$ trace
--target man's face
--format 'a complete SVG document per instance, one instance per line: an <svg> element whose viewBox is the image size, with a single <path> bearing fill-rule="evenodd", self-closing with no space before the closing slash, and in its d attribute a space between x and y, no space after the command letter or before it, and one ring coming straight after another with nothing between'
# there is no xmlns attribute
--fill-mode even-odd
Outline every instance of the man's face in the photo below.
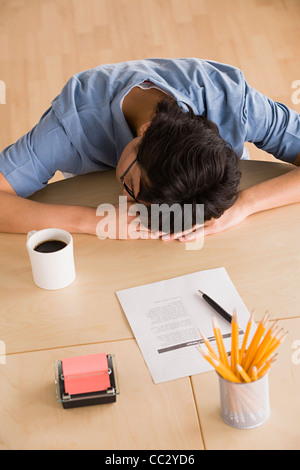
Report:
<svg viewBox="0 0 300 470"><path fill-rule="evenodd" d="M136 137L126 146L122 153L116 169L116 177L122 189L122 194L128 197L128 201L134 201L134 198L128 193L120 179L136 158L138 145L142 137ZM133 193L136 199L140 189L140 185L141 171L139 165L135 162L124 177L124 181L126 185Z"/></svg>

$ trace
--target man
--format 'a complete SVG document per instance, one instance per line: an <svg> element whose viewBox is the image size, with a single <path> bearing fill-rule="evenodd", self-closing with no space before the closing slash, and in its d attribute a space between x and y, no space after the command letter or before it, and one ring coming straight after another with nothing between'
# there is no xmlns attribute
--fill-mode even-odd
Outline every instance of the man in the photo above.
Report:
<svg viewBox="0 0 300 470"><path fill-rule="evenodd" d="M78 74L71 78L35 127L27 134L0 153L0 231L25 233L30 230L54 226L73 232L95 234L99 219L94 208L46 204L30 201L25 198L45 186L57 170L74 175L115 168L124 194L133 202L179 204L204 205L205 234L209 234L235 225L254 212L300 201L300 169L238 193L239 173L237 164L243 153L245 141L251 142L281 160L296 164L300 159L300 116L294 111L267 98L249 86L240 70L230 65L190 58L186 59L152 59L105 65ZM198 228L193 215L190 227L183 233L172 233L171 238L187 241L196 238ZM158 230L156 234L164 239L165 235Z"/></svg>

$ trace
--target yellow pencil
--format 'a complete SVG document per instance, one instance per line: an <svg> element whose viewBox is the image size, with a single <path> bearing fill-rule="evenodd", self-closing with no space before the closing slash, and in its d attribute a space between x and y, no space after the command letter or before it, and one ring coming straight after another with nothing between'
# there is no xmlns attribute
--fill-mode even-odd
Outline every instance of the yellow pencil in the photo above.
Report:
<svg viewBox="0 0 300 470"><path fill-rule="evenodd" d="M288 332L287 332L283 334L283 336L278 335L277 339L274 345L268 348L264 355L256 365L257 369L260 369L264 364L270 357L274 352L283 342L286 338L288 334Z"/></svg>
<svg viewBox="0 0 300 470"><path fill-rule="evenodd" d="M269 346L269 348L272 348L277 342L279 338L283 335L284 335L284 329L282 328L278 331L277 331L272 340Z"/></svg>
<svg viewBox="0 0 300 470"><path fill-rule="evenodd" d="M198 350L203 356L215 369L223 378L232 382L240 383L240 381L231 370L226 367L221 361L214 358L210 353L208 349L204 346L199 346L201 347L197 347Z"/></svg>
<svg viewBox="0 0 300 470"><path fill-rule="evenodd" d="M251 380L247 373L245 371L242 367L241 365L237 364L237 370L240 375L244 381L244 382L249 383L251 382Z"/></svg>
<svg viewBox="0 0 300 470"><path fill-rule="evenodd" d="M267 313L263 318L264 319L260 322L247 350L241 364L246 372L251 362L253 355L255 352L260 341L264 334L266 330L269 316Z"/></svg>
<svg viewBox="0 0 300 470"><path fill-rule="evenodd" d="M205 347L200 345L201 346L196 346L196 348L209 363L214 367L215 367L214 363L213 362L214 357L210 354L208 349L205 349Z"/></svg>
<svg viewBox="0 0 300 470"><path fill-rule="evenodd" d="M250 318L247 325L243 341L239 357L240 357L240 362L244 356L247 345L248 340L249 336L253 323L253 315L254 317L253 311L250 316Z"/></svg>
<svg viewBox="0 0 300 470"><path fill-rule="evenodd" d="M222 334L217 320L214 316L212 319L213 324L213 328L217 345L220 357L221 362L227 367L230 368L230 366L228 356L225 347Z"/></svg>
<svg viewBox="0 0 300 470"><path fill-rule="evenodd" d="M268 371L273 363L274 361L275 363L278 354L277 353L269 359L265 364L258 372L258 378L260 378L264 376Z"/></svg>
<svg viewBox="0 0 300 470"><path fill-rule="evenodd" d="M251 377L255 382L258 378L258 375L256 366L252 366L251 371Z"/></svg>
<svg viewBox="0 0 300 470"><path fill-rule="evenodd" d="M258 363L272 343L274 338L275 338L278 322L275 322L271 327L265 334L265 335L256 351L253 352L253 354L251 362L248 367L248 371L249 370L253 367L252 366Z"/></svg>
<svg viewBox="0 0 300 470"><path fill-rule="evenodd" d="M204 343L208 349L215 358L215 359L219 359L219 358L216 353L216 352L212 346L210 342L203 332L201 331L199 331L202 338L204 342Z"/></svg>
<svg viewBox="0 0 300 470"><path fill-rule="evenodd" d="M239 383L240 383L240 381L238 377L229 369L222 363L221 362L214 359L213 361L216 371L225 379L232 382Z"/></svg>
<svg viewBox="0 0 300 470"><path fill-rule="evenodd" d="M234 309L231 325L232 323L231 340L231 368L232 372L236 374L237 372L237 366L239 363L239 328L237 320L237 315L235 310Z"/></svg>

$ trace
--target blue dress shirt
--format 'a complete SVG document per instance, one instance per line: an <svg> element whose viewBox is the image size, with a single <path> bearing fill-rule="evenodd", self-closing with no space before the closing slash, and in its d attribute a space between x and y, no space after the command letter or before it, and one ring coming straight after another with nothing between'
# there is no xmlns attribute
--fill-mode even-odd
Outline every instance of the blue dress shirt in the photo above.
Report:
<svg viewBox="0 0 300 470"><path fill-rule="evenodd" d="M205 116L216 123L223 138L230 143L238 156L242 156L245 142L250 142L281 160L292 163L300 152L300 115L283 104L273 101L249 86L241 70L229 65L193 58L181 59L150 59L103 65L77 74L70 78L59 95L53 100L49 109L45 112L36 126L28 133L0 153L0 170L19 196L26 197L45 186L57 170L75 175L115 168L124 148L133 137L122 111L122 102L125 96L132 88L145 81L149 81L174 97L182 108L187 109L186 104L192 107L195 113Z"/></svg>

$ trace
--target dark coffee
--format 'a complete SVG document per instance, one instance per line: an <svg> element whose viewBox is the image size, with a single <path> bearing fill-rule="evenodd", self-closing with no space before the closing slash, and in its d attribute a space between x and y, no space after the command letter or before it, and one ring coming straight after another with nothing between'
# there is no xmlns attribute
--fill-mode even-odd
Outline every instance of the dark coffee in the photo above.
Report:
<svg viewBox="0 0 300 470"><path fill-rule="evenodd" d="M68 245L64 242L59 240L47 240L37 245L33 250L42 253L49 253L56 252L62 249Z"/></svg>

